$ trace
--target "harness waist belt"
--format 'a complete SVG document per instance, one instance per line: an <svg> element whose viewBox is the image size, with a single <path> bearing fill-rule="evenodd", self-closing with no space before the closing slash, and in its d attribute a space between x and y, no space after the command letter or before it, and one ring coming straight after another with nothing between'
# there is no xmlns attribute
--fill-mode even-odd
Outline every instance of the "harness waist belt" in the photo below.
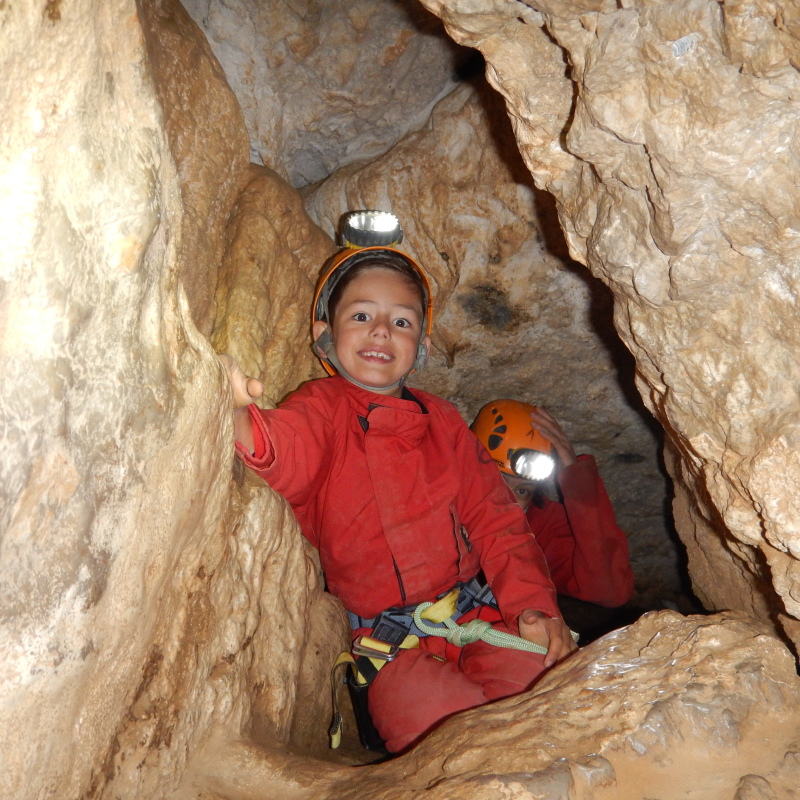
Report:
<svg viewBox="0 0 800 800"><path fill-rule="evenodd" d="M370 636L388 644L399 646L410 633L421 638L429 635L415 624L413 614L417 604L411 606L390 608L371 619L366 619L348 611L351 629L372 628ZM479 605L487 606L496 609L498 605L488 585L482 586L476 577L462 585L456 605L456 616L461 616ZM438 596L437 601L448 594L452 589ZM439 623L436 627L447 628L443 623Z"/></svg>

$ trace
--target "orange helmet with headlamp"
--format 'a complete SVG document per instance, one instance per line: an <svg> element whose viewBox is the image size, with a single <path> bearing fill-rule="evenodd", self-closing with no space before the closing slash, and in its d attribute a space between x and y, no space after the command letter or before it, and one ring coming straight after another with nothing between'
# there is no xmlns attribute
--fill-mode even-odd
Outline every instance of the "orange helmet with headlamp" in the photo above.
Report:
<svg viewBox="0 0 800 800"><path fill-rule="evenodd" d="M328 322L327 328L314 342L315 353L319 356L326 371L331 375L338 373L360 387L368 390L393 388L404 383L405 379L414 371L423 369L427 359L427 348L423 342L426 335L430 335L433 311L431 286L425 273L414 259L394 246L402 243L403 231L396 217L388 212L364 211L351 213L346 219L343 235L344 249L332 257L325 269L319 282L312 307L312 328L317 321ZM419 276L423 297L423 317L416 357L411 369L394 384L384 387L374 387L362 384L347 373L339 362L331 333L332 322L329 303L337 286L345 275L357 265L370 263L373 256L381 253L393 253ZM380 261L375 258L376 266L381 266Z"/></svg>
<svg viewBox="0 0 800 800"><path fill-rule="evenodd" d="M501 472L512 476L529 480L541 480L550 476L555 465L552 444L534 426L529 413L537 409L530 404L508 399L499 399L489 403L482 408L472 425L471 429L488 450Z"/></svg>

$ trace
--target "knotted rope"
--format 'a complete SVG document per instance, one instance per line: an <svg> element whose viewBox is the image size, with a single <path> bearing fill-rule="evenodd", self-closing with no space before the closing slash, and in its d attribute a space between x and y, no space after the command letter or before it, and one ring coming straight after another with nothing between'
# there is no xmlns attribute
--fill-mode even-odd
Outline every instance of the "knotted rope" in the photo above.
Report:
<svg viewBox="0 0 800 800"><path fill-rule="evenodd" d="M494 646L546 655L547 648L506 632L495 630L490 623L484 620L476 619L462 625L457 624L452 618L455 614L458 589L454 591L435 603L425 602L418 605L413 614L415 624L424 634L446 638L449 643L459 647L482 640ZM429 624L426 620L435 623L444 624L445 628Z"/></svg>

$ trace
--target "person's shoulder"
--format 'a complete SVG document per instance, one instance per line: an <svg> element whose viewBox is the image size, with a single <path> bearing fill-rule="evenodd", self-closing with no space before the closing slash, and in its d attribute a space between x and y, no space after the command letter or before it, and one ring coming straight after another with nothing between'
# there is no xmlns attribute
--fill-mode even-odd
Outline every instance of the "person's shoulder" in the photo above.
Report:
<svg viewBox="0 0 800 800"><path fill-rule="evenodd" d="M409 389L429 411L433 411L450 422L462 426L467 426L456 406L447 400L439 396L417 388Z"/></svg>
<svg viewBox="0 0 800 800"><path fill-rule="evenodd" d="M310 404L326 406L335 405L344 395L340 382L333 378L319 378L306 381L291 393L279 404L279 408L296 405L305 405Z"/></svg>

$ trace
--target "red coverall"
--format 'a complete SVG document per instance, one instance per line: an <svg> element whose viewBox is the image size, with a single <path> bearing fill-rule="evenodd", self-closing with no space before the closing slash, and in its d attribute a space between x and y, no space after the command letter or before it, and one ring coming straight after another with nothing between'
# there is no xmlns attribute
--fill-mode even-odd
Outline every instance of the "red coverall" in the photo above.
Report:
<svg viewBox="0 0 800 800"><path fill-rule="evenodd" d="M545 499L541 508L531 503L526 514L531 529L546 558L551 577L559 593L606 607L617 607L627 602L633 594L634 577L630 566L627 540L623 531L617 526L613 510L592 456L582 455L571 465L561 470L558 478L565 505Z"/></svg>
<svg viewBox="0 0 800 800"><path fill-rule="evenodd" d="M517 632L517 618L525 608L561 618L546 563L522 513L487 452L449 403L420 389L399 399L367 392L336 375L307 383L274 411L261 411L251 404L256 450L253 456L237 442L237 450L244 461L290 502L305 536L318 549L328 588L353 613L368 619L393 606L406 606L432 599L483 570L501 609L499 615L483 608L481 617L498 621L497 628ZM407 650L382 669L369 691L370 713L389 750L395 752L414 742L446 716L528 688L543 669L543 656L491 647L480 642L458 649L435 637L427 637L418 650Z"/></svg>

